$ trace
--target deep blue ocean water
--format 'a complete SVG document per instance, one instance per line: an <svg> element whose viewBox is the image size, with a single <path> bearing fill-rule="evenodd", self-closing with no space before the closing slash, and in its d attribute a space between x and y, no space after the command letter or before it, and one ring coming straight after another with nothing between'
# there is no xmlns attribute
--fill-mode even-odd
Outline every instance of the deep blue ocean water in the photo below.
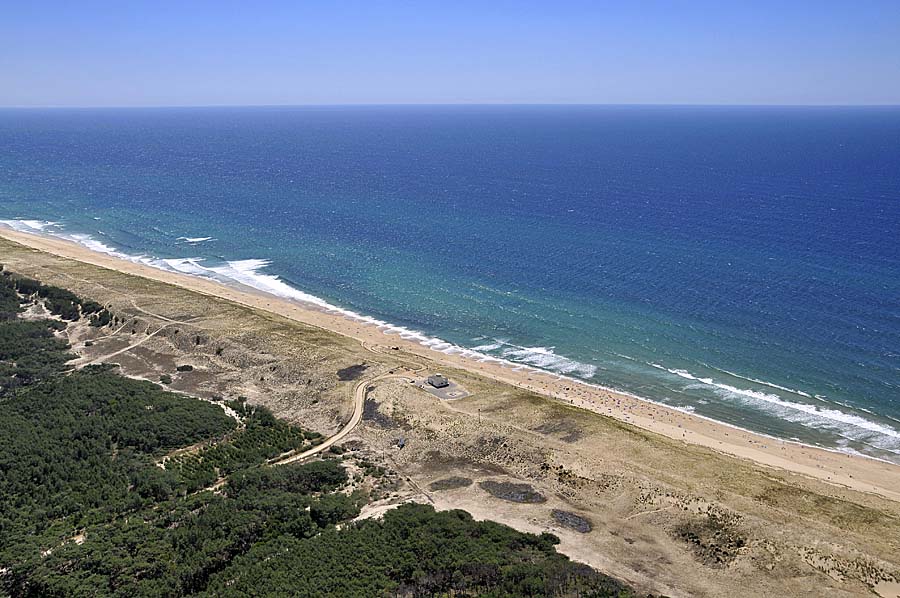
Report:
<svg viewBox="0 0 900 598"><path fill-rule="evenodd" d="M612 387L759 432L900 461L900 108L602 107L299 107L250 108L75 110L0 110L0 220L24 220L13 225L73 237L93 247L136 256L155 265L219 278L230 277L288 295L295 288L338 306L491 355Z"/></svg>

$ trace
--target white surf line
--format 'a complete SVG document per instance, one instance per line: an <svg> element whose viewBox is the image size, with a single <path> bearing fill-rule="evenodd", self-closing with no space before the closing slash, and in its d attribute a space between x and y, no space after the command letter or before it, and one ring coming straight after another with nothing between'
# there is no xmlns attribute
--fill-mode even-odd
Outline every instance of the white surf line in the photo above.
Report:
<svg viewBox="0 0 900 598"><path fill-rule="evenodd" d="M59 223L33 220L0 220L0 225L12 222L27 222L26 231L16 225L9 227L21 232L52 236L75 242L93 251L155 268L223 282L218 277L205 274L210 272L243 285L279 298L313 305L328 312L342 315L352 320L382 328L388 336L390 331L435 351L447 353L446 349L436 349L433 345L454 348L461 357L482 362L494 362L516 371L528 371L553 377L570 383L625 396L640 401L676 411L745 432L777 441L844 454L849 452L842 447L827 447L774 436L695 413L687 409L644 397L622 390L593 383L561 373L539 367L481 353L405 327L396 325L340 307L291 286L276 275L260 274L256 271L269 265L270 261L263 259L227 260L226 266L206 267L200 265L204 258L152 258L144 255L136 256L120 252L86 235L80 234L66 235L46 230ZM871 455L864 454L865 458L895 464L891 461ZM190 264L191 268L181 269L174 264ZM874 446L876 450L895 451ZM847 438L855 442L863 442L854 438ZM234 271L239 275L230 276ZM527 389L525 384L518 385Z"/></svg>

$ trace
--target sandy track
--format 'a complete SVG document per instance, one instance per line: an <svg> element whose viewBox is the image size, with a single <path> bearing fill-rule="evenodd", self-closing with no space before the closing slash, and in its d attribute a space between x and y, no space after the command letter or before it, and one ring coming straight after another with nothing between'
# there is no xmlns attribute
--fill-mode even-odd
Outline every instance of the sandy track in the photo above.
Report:
<svg viewBox="0 0 900 598"><path fill-rule="evenodd" d="M353 395L354 399L354 409L350 419L341 430L318 445L298 454L290 454L280 456L269 462L273 465L283 465L307 459L328 449L341 441L354 430L361 421L365 404L365 400L370 388L378 381L389 379L409 379L401 374L386 374L362 380L355 387Z"/></svg>
<svg viewBox="0 0 900 598"><path fill-rule="evenodd" d="M227 286L214 281L161 270L92 251L75 243L54 237L41 236L0 228L0 236L19 244L54 255L179 287L275 314L374 346L388 342L401 348L403 353L421 359L437 370L454 368L552 398L680 441L705 447L776 469L789 471L843 487L900 501L900 466L880 461L770 438L701 418L607 389L580 384L551 375L434 351L415 342L395 335L387 336L379 328L307 305L265 294L248 287Z"/></svg>

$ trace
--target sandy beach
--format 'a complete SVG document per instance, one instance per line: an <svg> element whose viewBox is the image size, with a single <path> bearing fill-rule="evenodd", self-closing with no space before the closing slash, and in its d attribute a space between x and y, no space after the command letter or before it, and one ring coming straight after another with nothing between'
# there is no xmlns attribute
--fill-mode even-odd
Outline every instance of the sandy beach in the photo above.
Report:
<svg viewBox="0 0 900 598"><path fill-rule="evenodd" d="M397 347L428 362L436 370L443 368L458 369L558 399L566 403L601 414L676 440L705 447L753 462L761 466L780 469L851 489L900 501L900 466L877 460L769 438L626 395L530 369L513 367L496 361L483 361L461 355L440 352L394 334L385 334L381 328L312 306L265 294L249 287L221 284L213 281L158 269L90 250L76 243L54 237L36 235L0 227L0 236L37 250L86 263L174 285L274 313L354 339L375 350L386 350Z"/></svg>

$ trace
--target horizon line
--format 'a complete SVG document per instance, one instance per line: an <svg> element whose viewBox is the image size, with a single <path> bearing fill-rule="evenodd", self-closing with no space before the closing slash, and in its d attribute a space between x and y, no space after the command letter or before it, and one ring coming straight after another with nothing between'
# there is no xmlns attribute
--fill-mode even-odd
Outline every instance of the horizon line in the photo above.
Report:
<svg viewBox="0 0 900 598"><path fill-rule="evenodd" d="M345 103L296 103L274 104L146 104L124 105L116 104L84 105L0 105L0 110L41 110L152 109L190 109L213 108L308 108L371 107L550 107L554 106L565 107L722 107L787 108L899 108L900 103L729 103L664 103L642 102L625 103L557 102L390 102L383 103L347 102Z"/></svg>

